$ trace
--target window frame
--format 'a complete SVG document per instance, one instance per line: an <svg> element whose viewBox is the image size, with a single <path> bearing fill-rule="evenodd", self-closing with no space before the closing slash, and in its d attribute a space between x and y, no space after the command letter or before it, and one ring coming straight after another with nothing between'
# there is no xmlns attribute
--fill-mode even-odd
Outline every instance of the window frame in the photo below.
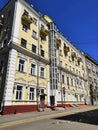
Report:
<svg viewBox="0 0 98 130"><path fill-rule="evenodd" d="M25 73L26 71L26 59L24 59L20 57L18 58L17 71L21 73ZM24 61L24 66L22 71L20 70L19 69L19 61L22 60Z"/></svg>
<svg viewBox="0 0 98 130"><path fill-rule="evenodd" d="M37 25L37 22L38 20L34 17L32 21L34 25L38 26Z"/></svg>
<svg viewBox="0 0 98 130"><path fill-rule="evenodd" d="M15 100L19 101L23 100L23 89L23 85L19 85L19 83L15 88ZM20 90L17 89L17 87L21 87L22 89ZM18 99L17 96L17 92L18 94Z"/></svg>
<svg viewBox="0 0 98 130"><path fill-rule="evenodd" d="M26 48L27 44L27 40L26 40L23 38L21 38L21 46L25 48Z"/></svg>
<svg viewBox="0 0 98 130"><path fill-rule="evenodd" d="M30 86L28 90L28 99L29 101L35 101L36 100L36 90L34 86ZM34 89L34 91L33 92L30 91L30 89ZM32 95L30 96L30 94ZM33 93L33 96L32 96ZM30 98L31 97L31 98Z"/></svg>
<svg viewBox="0 0 98 130"><path fill-rule="evenodd" d="M36 45L32 44L32 52L36 53L37 52L36 48L37 49ZM33 49L34 49L34 50L33 51Z"/></svg>
<svg viewBox="0 0 98 130"><path fill-rule="evenodd" d="M45 52L42 48L40 51L40 55L43 57L45 57Z"/></svg>
<svg viewBox="0 0 98 130"><path fill-rule="evenodd" d="M46 68L42 66L40 66L40 76L41 78L46 78ZM44 70L42 73L41 68L43 68ZM43 74L42 74L43 73Z"/></svg>
<svg viewBox="0 0 98 130"><path fill-rule="evenodd" d="M30 65L30 74L33 75L37 75L37 65L35 63L31 62ZM35 70L34 71L32 70L33 68L32 69L31 65L35 65ZM32 72L31 73L31 71L32 71ZM33 72L35 73L32 73Z"/></svg>

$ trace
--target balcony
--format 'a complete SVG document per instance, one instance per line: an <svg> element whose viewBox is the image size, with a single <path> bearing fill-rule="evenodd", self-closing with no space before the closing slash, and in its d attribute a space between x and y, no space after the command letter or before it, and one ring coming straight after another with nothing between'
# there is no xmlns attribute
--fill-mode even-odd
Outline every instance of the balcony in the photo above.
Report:
<svg viewBox="0 0 98 130"><path fill-rule="evenodd" d="M40 36L42 37L46 37L49 33L49 31L45 29L41 29L40 32Z"/></svg>
<svg viewBox="0 0 98 130"><path fill-rule="evenodd" d="M77 53L73 52L72 51L71 56L73 59L76 58L76 54Z"/></svg>
<svg viewBox="0 0 98 130"><path fill-rule="evenodd" d="M30 25L32 22L32 17L28 14L27 14L24 12L22 16L22 20L26 23Z"/></svg>
<svg viewBox="0 0 98 130"><path fill-rule="evenodd" d="M56 39L57 49L61 46L61 40L60 39Z"/></svg>
<svg viewBox="0 0 98 130"><path fill-rule="evenodd" d="M80 66L80 62L82 62L82 59L79 57L77 57L78 66L79 64Z"/></svg>
<svg viewBox="0 0 98 130"><path fill-rule="evenodd" d="M67 53L70 51L69 47L67 47L64 43L64 52Z"/></svg>

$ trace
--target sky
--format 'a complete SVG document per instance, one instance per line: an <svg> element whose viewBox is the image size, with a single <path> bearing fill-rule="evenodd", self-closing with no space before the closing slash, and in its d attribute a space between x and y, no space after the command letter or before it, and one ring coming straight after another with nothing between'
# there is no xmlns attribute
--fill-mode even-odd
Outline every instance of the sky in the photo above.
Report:
<svg viewBox="0 0 98 130"><path fill-rule="evenodd" d="M43 15L47 15L51 18L52 18L55 23L56 23L57 27L62 34L74 45L81 50L87 53L93 58L97 61L98 61L98 0L27 0L30 4L34 5L35 9L43 14ZM10 0L0 0L0 10L6 3Z"/></svg>

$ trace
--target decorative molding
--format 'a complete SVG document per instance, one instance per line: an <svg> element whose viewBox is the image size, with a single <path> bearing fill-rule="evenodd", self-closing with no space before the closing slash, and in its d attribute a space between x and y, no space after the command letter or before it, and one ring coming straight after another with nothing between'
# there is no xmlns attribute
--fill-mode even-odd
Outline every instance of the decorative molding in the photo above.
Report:
<svg viewBox="0 0 98 130"><path fill-rule="evenodd" d="M26 80L24 78L20 77L16 79L15 78L15 82L26 83Z"/></svg>

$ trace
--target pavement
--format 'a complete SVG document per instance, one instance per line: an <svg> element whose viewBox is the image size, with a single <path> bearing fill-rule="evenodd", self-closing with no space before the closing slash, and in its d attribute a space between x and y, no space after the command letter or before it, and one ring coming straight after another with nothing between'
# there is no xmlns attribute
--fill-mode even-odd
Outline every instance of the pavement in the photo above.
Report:
<svg viewBox="0 0 98 130"><path fill-rule="evenodd" d="M21 113L17 114L5 115L0 115L0 128L1 128L14 125L19 124L27 123L28 122L32 122L45 119L49 119L51 118L64 116L73 114L82 112L87 111L95 110L98 109L98 106L94 106L87 105L83 106L74 107L66 108L56 108L54 111L49 108L46 108L45 111L39 112L33 112Z"/></svg>

